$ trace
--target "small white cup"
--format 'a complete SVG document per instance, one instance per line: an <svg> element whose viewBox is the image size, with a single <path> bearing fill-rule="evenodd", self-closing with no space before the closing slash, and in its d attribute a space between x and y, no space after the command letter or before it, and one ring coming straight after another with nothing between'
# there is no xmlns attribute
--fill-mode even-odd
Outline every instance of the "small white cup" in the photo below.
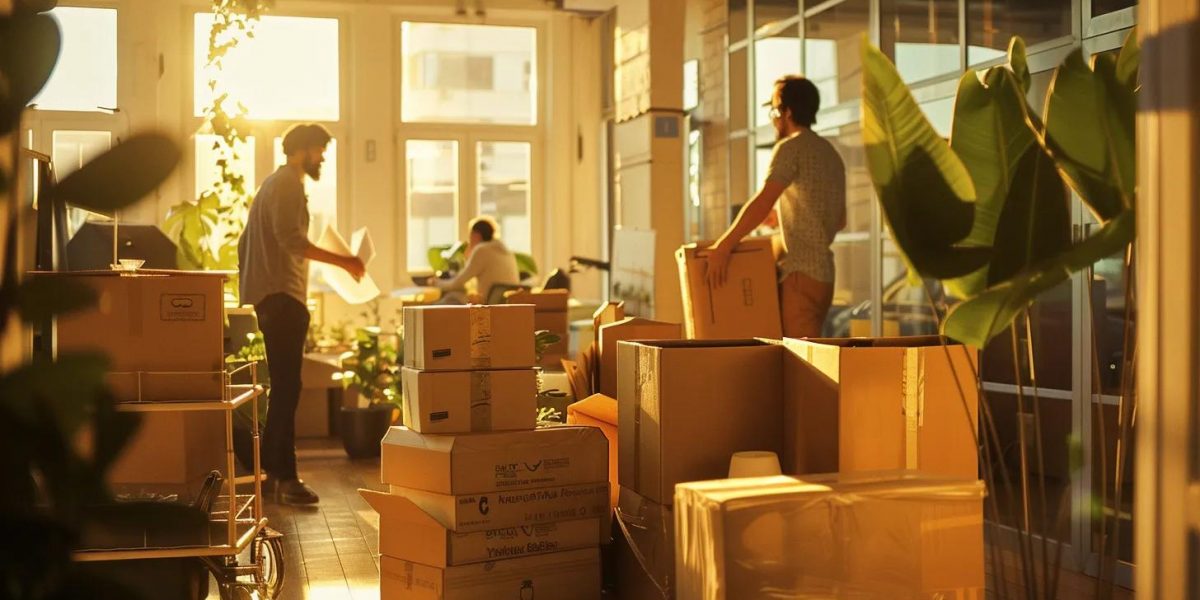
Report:
<svg viewBox="0 0 1200 600"><path fill-rule="evenodd" d="M775 452L765 451L744 451L734 453L731 458L728 477L735 478L770 476L782 474L778 457Z"/></svg>

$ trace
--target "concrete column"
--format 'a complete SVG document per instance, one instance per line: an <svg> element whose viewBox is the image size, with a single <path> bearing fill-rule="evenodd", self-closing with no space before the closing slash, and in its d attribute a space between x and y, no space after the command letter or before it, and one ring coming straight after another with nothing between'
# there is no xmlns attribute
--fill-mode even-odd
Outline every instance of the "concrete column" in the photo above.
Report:
<svg viewBox="0 0 1200 600"><path fill-rule="evenodd" d="M1137 596L1146 599L1179 599L1200 597L1200 550L1195 542L1200 531L1200 449L1196 407L1200 404L1200 346L1197 342L1200 325L1200 208L1196 203L1200 165L1200 81L1194 75L1200 67L1200 4L1193 0L1146 0L1139 5L1138 33L1142 38L1141 92L1137 125L1138 197L1137 285L1139 293L1138 311L1136 488L1134 505L1136 513L1135 553Z"/></svg>
<svg viewBox="0 0 1200 600"><path fill-rule="evenodd" d="M615 137L618 209L616 225L627 228L655 231L653 317L663 321L682 322L681 295L674 253L684 240L685 173L684 168L685 136L683 129L682 90L683 39L686 3L682 0L622 0L617 6L617 27L615 44L617 123Z"/></svg>

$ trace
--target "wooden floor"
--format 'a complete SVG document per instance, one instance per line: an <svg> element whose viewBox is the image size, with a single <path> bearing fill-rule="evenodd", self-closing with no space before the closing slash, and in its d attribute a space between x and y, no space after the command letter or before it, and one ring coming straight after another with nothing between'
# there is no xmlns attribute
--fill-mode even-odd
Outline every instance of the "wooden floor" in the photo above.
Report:
<svg viewBox="0 0 1200 600"><path fill-rule="evenodd" d="M298 456L300 476L322 499L316 507L291 507L268 502L266 512L270 526L284 534L285 581L281 596L283 600L313 599L326 600L379 600L378 533L379 516L357 493L358 488L387 489L379 481L379 460L350 461L337 438L316 440L298 440ZM217 598L214 590L209 598Z"/></svg>
<svg viewBox="0 0 1200 600"><path fill-rule="evenodd" d="M378 533L379 517L357 493L358 488L387 489L379 481L379 460L350 461L337 438L300 440L298 444L300 475L321 497L320 505L311 508L292 507L268 503L266 512L271 526L284 534L284 560L286 564L286 578L281 597L285 600L308 599L331 600L379 600ZM1094 598L1094 581L1090 578L1064 570L1059 598ZM1130 591L1117 588L1113 600L1125 600L1134 597ZM1022 598L1010 589L1007 598ZM987 597L999 597L992 589ZM218 598L214 587L209 597ZM609 594L606 599L617 600Z"/></svg>

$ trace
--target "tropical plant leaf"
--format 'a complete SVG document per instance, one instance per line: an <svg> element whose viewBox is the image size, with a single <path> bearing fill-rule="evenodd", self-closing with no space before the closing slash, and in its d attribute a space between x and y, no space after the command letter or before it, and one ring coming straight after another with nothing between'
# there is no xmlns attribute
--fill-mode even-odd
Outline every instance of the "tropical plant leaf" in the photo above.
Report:
<svg viewBox="0 0 1200 600"><path fill-rule="evenodd" d="M977 197L972 228L964 243L970 245L991 247L997 236L996 228L1009 196L1019 161L1036 142L1034 133L1026 122L1025 99L1018 76L1007 67L999 66L989 69L981 76L975 72L967 72L960 80L955 105L950 146L961 159L975 186ZM971 274L945 282L949 291L958 298L969 298L987 287L990 270L986 267ZM1019 63L1023 65L1023 44L1014 37L1009 56L1019 56ZM993 261L1001 259L993 254Z"/></svg>
<svg viewBox="0 0 1200 600"><path fill-rule="evenodd" d="M527 273L531 275L537 275L539 272L536 260L529 254L519 252L515 252L514 254L519 273Z"/></svg>
<svg viewBox="0 0 1200 600"><path fill-rule="evenodd" d="M5 390L4 401L10 415L29 430L37 431L38 410L49 407L61 431L69 438L73 436L81 424L90 417L90 405L105 389L105 376L108 366L108 360L104 355L95 353L60 353L55 361L38 361L26 364L0 377L0 389Z"/></svg>
<svg viewBox="0 0 1200 600"><path fill-rule="evenodd" d="M1115 75L1118 82L1132 93L1136 93L1138 86L1138 78L1140 59L1140 45L1136 27L1129 31L1117 58Z"/></svg>
<svg viewBox="0 0 1200 600"><path fill-rule="evenodd" d="M39 93L48 80L57 61L61 46L61 35L56 22L47 15L23 12L0 18L0 110L0 133L12 132L18 125L21 113L29 102Z"/></svg>
<svg viewBox="0 0 1200 600"><path fill-rule="evenodd" d="M47 12L53 9L57 6L57 0L15 0L13 7L13 13L42 13Z"/></svg>
<svg viewBox="0 0 1200 600"><path fill-rule="evenodd" d="M1019 84L1023 95L1029 92L1032 82L1032 78L1028 67L1026 50L1026 46L1022 38L1018 36L1013 36L1010 40L1007 54L1008 56L1008 67L1011 71Z"/></svg>
<svg viewBox="0 0 1200 600"><path fill-rule="evenodd" d="M976 192L968 172L958 157L938 135L916 103L891 62L864 38L862 45L863 78L862 129L869 170L893 238L916 273L941 279L963 276L985 265L989 255L989 249L959 245L972 230Z"/></svg>
<svg viewBox="0 0 1200 600"><path fill-rule="evenodd" d="M36 323L61 315L92 306L96 303L97 295L93 288L74 279L52 276L32 276L22 281L18 290L18 305L21 316L26 322Z"/></svg>
<svg viewBox="0 0 1200 600"><path fill-rule="evenodd" d="M427 260L432 270L437 271L443 271L448 270L448 261L443 257L443 253L451 247L443 244L443 246L432 246L427 251Z"/></svg>
<svg viewBox="0 0 1200 600"><path fill-rule="evenodd" d="M1105 54L1096 57L1094 70L1086 65L1080 51L1071 52L1057 69L1047 97L1044 120L1045 132L1043 140L1045 146L1055 160L1064 178L1093 212L1100 222L1106 222L1133 205L1135 177L1134 144L1134 121L1136 104L1133 91L1119 84L1117 80L1115 57Z"/></svg>
<svg viewBox="0 0 1200 600"><path fill-rule="evenodd" d="M180 151L176 143L162 134L148 133L135 136L111 149L71 174L55 187L54 195L87 210L103 214L110 214L141 199L162 183L171 173L179 162Z"/></svg>
<svg viewBox="0 0 1200 600"><path fill-rule="evenodd" d="M988 269L988 285L994 285L1012 277L1024 269L1033 267L1070 249L1071 220L1068 190L1058 173L1053 160L1040 145L1032 144L1025 151L1014 172L1002 213L996 227L992 261Z"/></svg>
<svg viewBox="0 0 1200 600"><path fill-rule="evenodd" d="M1130 210L1119 215L1107 223L1095 234L1050 259L1025 269L1012 278L960 303L951 309L943 324L943 334L959 342L982 349L990 339L1010 326L1015 317L1041 293L1067 280L1071 274L1089 266L1101 259L1121 251L1135 238L1135 213Z"/></svg>

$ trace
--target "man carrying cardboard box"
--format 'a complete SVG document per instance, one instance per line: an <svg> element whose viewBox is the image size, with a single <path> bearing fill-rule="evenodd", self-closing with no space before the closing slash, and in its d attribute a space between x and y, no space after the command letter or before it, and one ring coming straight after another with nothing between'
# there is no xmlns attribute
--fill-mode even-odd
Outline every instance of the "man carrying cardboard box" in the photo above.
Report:
<svg viewBox="0 0 1200 600"><path fill-rule="evenodd" d="M735 221L713 247L708 259L708 279L710 286L719 287L725 283L730 256L739 242L770 217L775 203L779 199L779 220L781 225L784 254L779 261L780 276L779 291L783 335L787 337L818 337L833 299L834 261L830 247L837 232L846 227L844 163L831 143L812 131L820 100L817 87L802 76L786 76L776 81L770 105L773 122L778 138L762 189L741 211Z"/></svg>
<svg viewBox="0 0 1200 600"><path fill-rule="evenodd" d="M265 180L255 196L238 246L240 299L243 304L253 304L264 337L271 388L261 458L276 500L290 504L313 504L319 501L317 494L297 477L295 449L295 417L301 390L301 369L309 319L306 303L310 259L341 267L357 280L365 274L365 267L360 257L340 255L318 248L307 237L309 214L303 182L305 173L314 180L319 179L325 149L332 136L321 125L301 123L285 132L282 145L288 161Z"/></svg>

